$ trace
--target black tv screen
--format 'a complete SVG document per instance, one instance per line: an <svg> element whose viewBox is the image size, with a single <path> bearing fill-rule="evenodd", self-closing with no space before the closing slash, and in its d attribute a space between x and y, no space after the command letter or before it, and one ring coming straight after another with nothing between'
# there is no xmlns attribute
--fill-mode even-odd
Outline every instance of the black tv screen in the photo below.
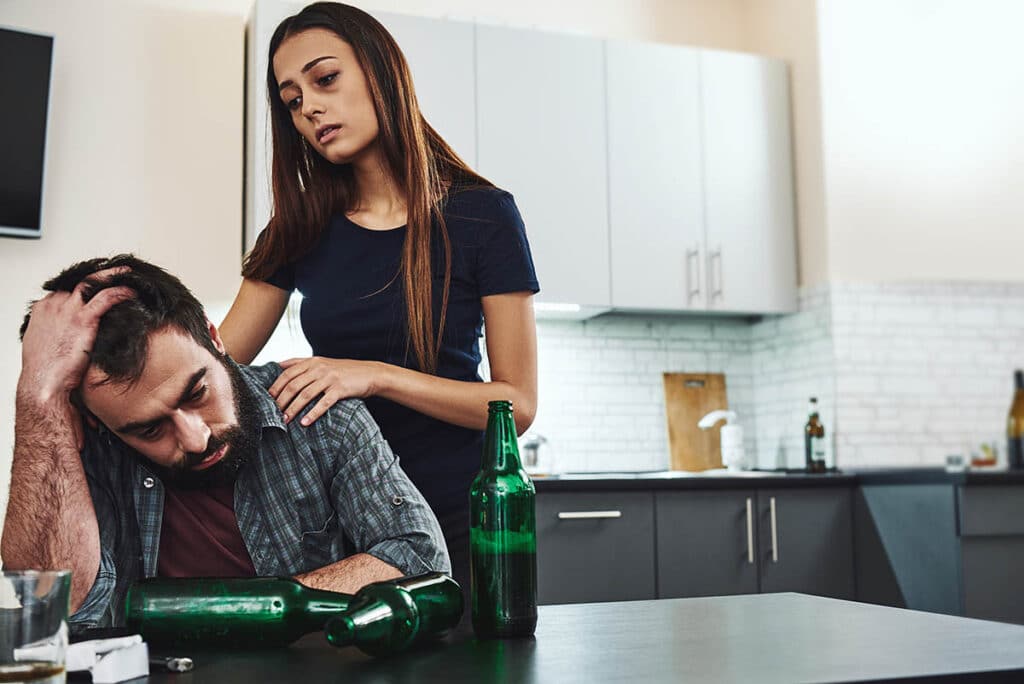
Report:
<svg viewBox="0 0 1024 684"><path fill-rule="evenodd" d="M0 28L0 87L4 93L0 100L0 235L34 238L41 237L45 145L52 58L53 37L19 30Z"/></svg>

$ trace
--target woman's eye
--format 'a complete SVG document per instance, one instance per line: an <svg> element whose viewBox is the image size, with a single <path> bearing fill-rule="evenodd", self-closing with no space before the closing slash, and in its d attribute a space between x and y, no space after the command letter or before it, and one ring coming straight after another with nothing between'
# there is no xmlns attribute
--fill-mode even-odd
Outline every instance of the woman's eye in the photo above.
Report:
<svg viewBox="0 0 1024 684"><path fill-rule="evenodd" d="M335 72L326 75L318 79L317 83L322 87L327 86L334 82L339 74Z"/></svg>
<svg viewBox="0 0 1024 684"><path fill-rule="evenodd" d="M301 101L301 97L296 97L286 102L286 107L290 110L294 110L300 106Z"/></svg>

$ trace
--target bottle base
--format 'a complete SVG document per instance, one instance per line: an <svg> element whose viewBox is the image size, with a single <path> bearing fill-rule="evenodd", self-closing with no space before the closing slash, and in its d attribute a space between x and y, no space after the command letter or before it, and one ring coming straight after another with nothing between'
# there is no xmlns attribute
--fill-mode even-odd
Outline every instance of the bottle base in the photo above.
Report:
<svg viewBox="0 0 1024 684"><path fill-rule="evenodd" d="M519 618L502 621L496 624L493 623L482 625L473 620L473 629L476 636L482 639L509 639L530 637L534 635L537 621L536 615L526 618Z"/></svg>

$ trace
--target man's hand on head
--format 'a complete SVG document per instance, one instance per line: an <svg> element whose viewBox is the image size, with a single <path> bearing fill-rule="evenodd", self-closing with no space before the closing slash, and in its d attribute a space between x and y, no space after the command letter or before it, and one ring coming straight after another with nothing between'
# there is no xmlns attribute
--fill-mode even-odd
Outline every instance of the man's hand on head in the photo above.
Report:
<svg viewBox="0 0 1024 684"><path fill-rule="evenodd" d="M22 340L22 367L17 390L18 403L27 402L37 407L48 406L71 412L69 416L75 425L76 432L80 432L80 420L70 401L71 393L80 385L88 367L100 320L113 306L134 296L133 290L124 286L104 287L103 283L109 276L126 271L127 267L99 271L85 279L71 292L52 292L32 305L30 319ZM93 296L86 301L90 289L94 291ZM82 438L78 433L79 447Z"/></svg>

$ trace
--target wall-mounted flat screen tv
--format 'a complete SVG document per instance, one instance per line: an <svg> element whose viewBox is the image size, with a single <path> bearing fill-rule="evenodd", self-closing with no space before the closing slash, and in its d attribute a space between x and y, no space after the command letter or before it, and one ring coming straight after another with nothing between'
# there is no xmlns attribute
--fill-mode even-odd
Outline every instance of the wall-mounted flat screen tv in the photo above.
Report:
<svg viewBox="0 0 1024 684"><path fill-rule="evenodd" d="M21 30L0 27L0 87L4 95L0 98L0 235L30 238L41 238L45 148L49 95L52 65L53 37Z"/></svg>

